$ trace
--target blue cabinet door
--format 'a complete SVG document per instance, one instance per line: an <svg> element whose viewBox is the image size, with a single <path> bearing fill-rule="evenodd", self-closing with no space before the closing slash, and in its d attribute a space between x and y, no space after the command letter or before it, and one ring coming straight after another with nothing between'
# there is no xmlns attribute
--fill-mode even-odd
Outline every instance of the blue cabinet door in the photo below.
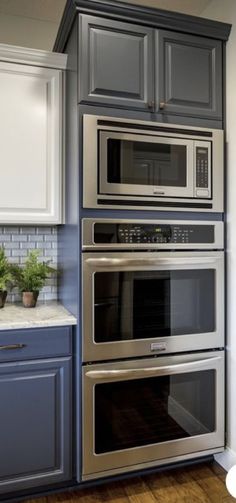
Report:
<svg viewBox="0 0 236 503"><path fill-rule="evenodd" d="M0 493L6 493L17 490L46 485L71 479L72 475L71 448L71 357L64 358L39 360L24 362L4 363L0 364Z"/></svg>
<svg viewBox="0 0 236 503"><path fill-rule="evenodd" d="M154 106L153 101L154 88L153 77L153 51L154 31L150 28L129 23L125 23L114 20L84 15L79 15L79 22L79 102L95 103L121 107L128 109L148 110Z"/></svg>
<svg viewBox="0 0 236 503"><path fill-rule="evenodd" d="M180 33L171 32L164 30L156 30L156 63L155 67L156 79L156 110L164 115L168 115L175 114L181 116L201 117L207 119L221 120L222 116L222 41Z"/></svg>

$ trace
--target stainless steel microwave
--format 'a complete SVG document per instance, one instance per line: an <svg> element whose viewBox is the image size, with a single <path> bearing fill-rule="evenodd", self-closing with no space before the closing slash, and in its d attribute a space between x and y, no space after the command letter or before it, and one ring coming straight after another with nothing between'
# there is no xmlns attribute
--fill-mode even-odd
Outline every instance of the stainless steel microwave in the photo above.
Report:
<svg viewBox="0 0 236 503"><path fill-rule="evenodd" d="M159 123L89 115L83 115L83 206L87 208L119 208L148 210L159 209L176 209L182 211L206 211L223 212L223 202L224 163L223 154L223 130L172 125Z"/></svg>

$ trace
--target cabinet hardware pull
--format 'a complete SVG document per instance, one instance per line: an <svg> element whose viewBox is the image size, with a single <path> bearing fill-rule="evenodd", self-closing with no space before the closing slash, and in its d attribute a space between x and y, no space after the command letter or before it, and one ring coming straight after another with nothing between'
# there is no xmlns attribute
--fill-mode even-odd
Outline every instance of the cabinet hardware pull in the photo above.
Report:
<svg viewBox="0 0 236 503"><path fill-rule="evenodd" d="M162 110L165 108L165 102L160 102L159 105L159 109Z"/></svg>
<svg viewBox="0 0 236 503"><path fill-rule="evenodd" d="M186 257L180 257L176 259L172 258L162 258L161 255L155 258L136 258L132 259L124 258L126 259L114 258L105 258L107 257L99 258L90 258L86 259L86 263L90 266L104 267L109 266L137 266L141 267L145 265L149 266L162 265L171 265L171 266L191 264L191 265L198 264L214 264L216 259L209 257L198 257L194 258Z"/></svg>
<svg viewBox="0 0 236 503"><path fill-rule="evenodd" d="M0 351L3 350L12 350L21 349L27 346L25 345L27 344L12 344L10 345L0 345Z"/></svg>
<svg viewBox="0 0 236 503"><path fill-rule="evenodd" d="M155 102L154 101L150 101L148 104L148 108L152 110L153 110L155 106Z"/></svg>
<svg viewBox="0 0 236 503"><path fill-rule="evenodd" d="M187 372L192 370L201 370L201 368L206 366L211 368L211 363L220 361L221 357L217 355L216 357L212 357L201 360L179 363L157 367L143 368L120 369L102 370L91 370L86 372L85 376L92 379L107 379L107 380L137 377L138 378L149 377L161 375L172 374L180 372Z"/></svg>

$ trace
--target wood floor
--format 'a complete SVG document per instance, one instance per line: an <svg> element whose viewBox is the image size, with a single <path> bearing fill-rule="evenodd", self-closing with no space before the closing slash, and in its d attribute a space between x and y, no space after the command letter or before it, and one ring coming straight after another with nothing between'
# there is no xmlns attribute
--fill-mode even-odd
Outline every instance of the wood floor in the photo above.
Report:
<svg viewBox="0 0 236 503"><path fill-rule="evenodd" d="M225 478L226 474L222 468L216 463L207 463L180 469L171 470L152 475L130 479L129 480L110 483L93 489L80 490L76 492L67 492L52 496L45 497L33 500L27 500L27 503L130 503L226 503L235 502L236 500L229 495L225 486Z"/></svg>

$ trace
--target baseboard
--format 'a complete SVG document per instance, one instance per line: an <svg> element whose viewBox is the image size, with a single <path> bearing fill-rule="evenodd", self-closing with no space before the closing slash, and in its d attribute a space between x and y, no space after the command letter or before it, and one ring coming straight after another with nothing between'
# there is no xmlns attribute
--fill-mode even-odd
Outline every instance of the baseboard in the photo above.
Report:
<svg viewBox="0 0 236 503"><path fill-rule="evenodd" d="M232 466L236 465L236 452L231 449L228 447L226 447L225 451L221 453L214 455L215 460L228 472L229 470Z"/></svg>

